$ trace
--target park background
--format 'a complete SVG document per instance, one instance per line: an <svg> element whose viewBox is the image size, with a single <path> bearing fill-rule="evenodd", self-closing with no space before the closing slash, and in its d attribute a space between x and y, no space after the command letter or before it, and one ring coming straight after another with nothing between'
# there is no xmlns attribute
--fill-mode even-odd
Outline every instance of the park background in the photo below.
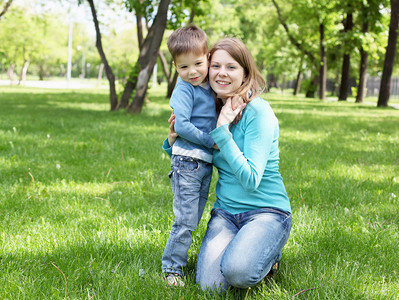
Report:
<svg viewBox="0 0 399 300"><path fill-rule="evenodd" d="M398 244L399 146L399 109L397 37L399 8L398 1L241 1L167 1L46 1L0 0L0 299L231 299L398 299L399 284L397 250ZM280 168L293 209L293 227L291 236L284 250L280 272L274 279L247 290L232 290L219 296L199 291L195 284L195 266L197 254L215 196L216 170L204 216L194 236L186 272L187 288L170 290L164 283L160 271L160 259L173 219L168 172L170 160L160 147L168 131L167 119L170 114L168 99L176 78L166 46L166 39L174 29L191 21L206 31L210 45L225 35L240 37L252 52L269 85L264 97L272 106L280 122Z"/></svg>

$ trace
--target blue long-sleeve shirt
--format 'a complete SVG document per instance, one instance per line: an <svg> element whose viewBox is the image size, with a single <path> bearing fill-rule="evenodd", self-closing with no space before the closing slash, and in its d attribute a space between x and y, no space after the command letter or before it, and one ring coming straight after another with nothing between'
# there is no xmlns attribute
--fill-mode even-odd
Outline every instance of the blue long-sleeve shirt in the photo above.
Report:
<svg viewBox="0 0 399 300"><path fill-rule="evenodd" d="M216 194L217 198L214 207L223 209L233 214L239 213L263 207L275 208L291 213L291 208L282 178L279 172L279 151L278 146L279 130L278 121L269 104L258 96L247 105L243 112L241 120L237 124L229 126L225 125L217 128L210 133L220 150L214 150L213 163L218 171L219 177L216 188ZM171 156L171 148L166 138L163 145L164 150Z"/></svg>
<svg viewBox="0 0 399 300"><path fill-rule="evenodd" d="M175 117L175 131L179 136L172 148L172 154L193 157L211 163L212 161L212 149L214 142L212 138L209 134L216 126L216 122L217 118L214 99L210 87L206 88L199 86L194 86L179 78L170 100L170 106L174 109Z"/></svg>
<svg viewBox="0 0 399 300"><path fill-rule="evenodd" d="M279 172L279 150L278 146L279 130L278 121L269 103L258 97L248 103L243 112L241 120L236 124L230 126L226 125L216 128L210 134L221 151L214 151L213 164L218 169L219 177L216 189L217 199L214 206L235 214L263 207L273 207L284 211L291 212L290 204L282 178Z"/></svg>

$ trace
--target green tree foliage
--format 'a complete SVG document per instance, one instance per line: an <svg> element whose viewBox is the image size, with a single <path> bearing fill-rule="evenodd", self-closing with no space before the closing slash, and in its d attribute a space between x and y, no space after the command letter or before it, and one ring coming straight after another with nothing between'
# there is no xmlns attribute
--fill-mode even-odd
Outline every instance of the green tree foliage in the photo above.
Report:
<svg viewBox="0 0 399 300"><path fill-rule="evenodd" d="M8 13L1 22L0 31L0 54L1 64L13 73L21 70L26 62L30 62L42 76L57 75L61 72L60 66L66 56L66 27L60 24L60 20L57 16L45 14L43 15L34 14L19 7L13 7Z"/></svg>

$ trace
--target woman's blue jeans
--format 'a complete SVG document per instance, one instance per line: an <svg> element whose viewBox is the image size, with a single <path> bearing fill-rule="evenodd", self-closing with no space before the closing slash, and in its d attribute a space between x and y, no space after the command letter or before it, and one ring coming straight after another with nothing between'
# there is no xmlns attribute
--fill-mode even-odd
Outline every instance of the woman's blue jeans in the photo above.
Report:
<svg viewBox="0 0 399 300"><path fill-rule="evenodd" d="M230 286L245 288L256 285L267 275L273 265L281 259L281 250L288 239L291 227L291 214L274 208L263 208L237 214L231 214L221 209L217 208L212 210L206 233L201 244L197 265L197 282L203 290L225 290Z"/></svg>

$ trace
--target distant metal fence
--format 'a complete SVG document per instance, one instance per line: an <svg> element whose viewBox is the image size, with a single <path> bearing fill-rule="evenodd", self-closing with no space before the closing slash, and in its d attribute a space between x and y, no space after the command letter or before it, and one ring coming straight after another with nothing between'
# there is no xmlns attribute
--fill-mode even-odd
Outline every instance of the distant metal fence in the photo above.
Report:
<svg viewBox="0 0 399 300"><path fill-rule="evenodd" d="M378 96L381 82L381 77L367 77L366 92L366 97ZM390 98L399 98L399 77L391 77L391 89ZM326 89L329 93L333 92L338 93L339 89L339 83L341 82L336 82L331 79L327 79ZM355 78L351 78L348 90L348 95L352 95L352 90L357 87L356 80ZM294 88L296 82L292 80L284 83L284 88Z"/></svg>
<svg viewBox="0 0 399 300"><path fill-rule="evenodd" d="M366 84L367 92L366 96L378 96L381 82L381 78L377 77L369 77L367 80L367 86ZM394 98L399 98L399 77L392 77L391 80L391 91L390 96Z"/></svg>

